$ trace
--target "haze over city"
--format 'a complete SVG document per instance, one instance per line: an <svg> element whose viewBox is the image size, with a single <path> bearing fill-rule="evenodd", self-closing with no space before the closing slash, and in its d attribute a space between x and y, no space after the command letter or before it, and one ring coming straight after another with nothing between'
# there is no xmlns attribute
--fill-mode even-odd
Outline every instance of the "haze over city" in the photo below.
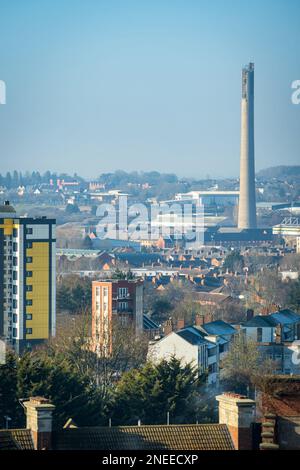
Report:
<svg viewBox="0 0 300 470"><path fill-rule="evenodd" d="M30 1L24 2L1 2L0 78L6 82L8 103L0 108L2 172L16 168L22 172L30 169L76 172L88 178L117 169L170 172L183 176L204 177L208 175L215 177L239 176L241 67L250 61L255 62L255 123L256 169L283 164L297 164L299 160L300 107L291 103L291 83L299 77L299 57L295 50L300 41L299 17L300 5L298 1L239 2L165 1L140 2L136 1L86 1L83 9L81 1Z"/></svg>

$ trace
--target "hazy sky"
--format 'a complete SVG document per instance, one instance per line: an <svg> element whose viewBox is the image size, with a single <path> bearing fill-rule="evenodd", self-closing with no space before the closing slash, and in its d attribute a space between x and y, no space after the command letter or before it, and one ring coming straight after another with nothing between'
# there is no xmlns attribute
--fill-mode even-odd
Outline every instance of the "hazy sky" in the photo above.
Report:
<svg viewBox="0 0 300 470"><path fill-rule="evenodd" d="M182 176L236 176L239 170L241 68L246 62L255 61L256 169L279 164L299 164L300 107L291 103L291 82L300 78L300 0L206 0L0 0L0 79L7 83L7 105L0 105L0 173L15 169L24 171L36 169L75 172L89 178L114 169L174 172Z"/></svg>

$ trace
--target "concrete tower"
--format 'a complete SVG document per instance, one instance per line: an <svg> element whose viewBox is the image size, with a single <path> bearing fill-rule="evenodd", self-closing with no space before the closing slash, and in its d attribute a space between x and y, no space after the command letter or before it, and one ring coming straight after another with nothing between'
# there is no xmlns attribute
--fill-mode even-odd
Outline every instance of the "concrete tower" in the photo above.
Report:
<svg viewBox="0 0 300 470"><path fill-rule="evenodd" d="M255 184L254 146L254 63L249 63L242 71L242 89L241 112L241 137L240 160L240 193L239 200L238 223L238 227L243 229L256 228L256 207Z"/></svg>

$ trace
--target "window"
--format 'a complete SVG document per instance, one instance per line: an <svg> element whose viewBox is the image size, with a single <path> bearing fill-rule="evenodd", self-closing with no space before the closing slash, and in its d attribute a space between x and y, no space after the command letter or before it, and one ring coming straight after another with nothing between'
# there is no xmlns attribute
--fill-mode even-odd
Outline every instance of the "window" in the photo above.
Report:
<svg viewBox="0 0 300 470"><path fill-rule="evenodd" d="M32 247L32 243L33 242L30 241L26 242L26 247L27 249L31 249Z"/></svg>
<svg viewBox="0 0 300 470"><path fill-rule="evenodd" d="M13 257L13 266L17 266L18 264L18 258L17 257Z"/></svg>
<svg viewBox="0 0 300 470"><path fill-rule="evenodd" d="M26 314L26 320L32 320L32 314Z"/></svg>
<svg viewBox="0 0 300 470"><path fill-rule="evenodd" d="M33 303L32 299L27 299L26 302L26 306L31 306Z"/></svg>
<svg viewBox="0 0 300 470"><path fill-rule="evenodd" d="M26 334L32 334L32 328L26 328Z"/></svg>
<svg viewBox="0 0 300 470"><path fill-rule="evenodd" d="M208 357L210 357L215 356L217 351L215 347L208 349Z"/></svg>
<svg viewBox="0 0 300 470"><path fill-rule="evenodd" d="M121 311L125 311L128 310L128 302L119 302L119 308Z"/></svg>
<svg viewBox="0 0 300 470"><path fill-rule="evenodd" d="M257 328L257 342L262 342L262 332L263 332L262 328Z"/></svg>
<svg viewBox="0 0 300 470"><path fill-rule="evenodd" d="M13 314L13 323L17 323L18 321L18 316L15 314Z"/></svg>
<svg viewBox="0 0 300 470"><path fill-rule="evenodd" d="M14 228L13 229L13 237L17 238L18 236L18 229Z"/></svg>
<svg viewBox="0 0 300 470"><path fill-rule="evenodd" d="M15 296L18 292L18 287L15 285L13 285L13 294L15 294Z"/></svg>
<svg viewBox="0 0 300 470"><path fill-rule="evenodd" d="M26 234L29 235L33 234L33 228L26 228Z"/></svg>
<svg viewBox="0 0 300 470"><path fill-rule="evenodd" d="M18 280L18 272L17 271L13 271L13 280L16 280L14 281Z"/></svg>
<svg viewBox="0 0 300 470"><path fill-rule="evenodd" d="M33 290L33 286L31 285L26 285L26 290L27 292L31 292Z"/></svg>
<svg viewBox="0 0 300 470"><path fill-rule="evenodd" d="M32 277L32 271L26 271L26 277Z"/></svg>
<svg viewBox="0 0 300 470"><path fill-rule="evenodd" d="M18 304L16 299L13 299L13 308L16 309L18 308Z"/></svg>
<svg viewBox="0 0 300 470"><path fill-rule="evenodd" d="M128 295L128 288L126 287L120 287L118 290L118 297L121 298L126 298Z"/></svg>
<svg viewBox="0 0 300 470"><path fill-rule="evenodd" d="M26 262L28 263L32 263L33 258L29 256L26 257Z"/></svg>
<svg viewBox="0 0 300 470"><path fill-rule="evenodd" d="M13 328L13 337L16 338L18 334L17 333L17 328Z"/></svg>
<svg viewBox="0 0 300 470"><path fill-rule="evenodd" d="M217 371L217 365L218 364L214 363L210 365L209 365L208 369L209 373L216 373Z"/></svg>
<svg viewBox="0 0 300 470"><path fill-rule="evenodd" d="M14 242L13 245L13 251L16 252L18 251L18 243Z"/></svg>

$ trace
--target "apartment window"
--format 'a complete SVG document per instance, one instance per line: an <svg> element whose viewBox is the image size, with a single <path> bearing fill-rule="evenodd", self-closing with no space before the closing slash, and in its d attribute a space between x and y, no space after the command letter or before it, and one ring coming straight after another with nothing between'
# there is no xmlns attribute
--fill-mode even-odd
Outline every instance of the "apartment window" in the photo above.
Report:
<svg viewBox="0 0 300 470"><path fill-rule="evenodd" d="M208 369L209 373L216 373L217 371L217 365L218 364L214 363L210 365L209 365Z"/></svg>
<svg viewBox="0 0 300 470"><path fill-rule="evenodd" d="M128 310L128 302L119 302L119 308L121 311L125 311Z"/></svg>
<svg viewBox="0 0 300 470"><path fill-rule="evenodd" d="M29 235L33 234L33 228L26 228L26 234Z"/></svg>
<svg viewBox="0 0 300 470"><path fill-rule="evenodd" d="M128 295L128 288L126 287L120 287L118 290L118 297L121 298L126 298Z"/></svg>
<svg viewBox="0 0 300 470"><path fill-rule="evenodd" d="M33 242L30 241L26 242L26 247L27 249L31 249L32 247L32 243Z"/></svg>
<svg viewBox="0 0 300 470"><path fill-rule="evenodd" d="M12 276L13 274L13 279L14 281L18 280L18 272L17 271L13 271Z"/></svg>
<svg viewBox="0 0 300 470"><path fill-rule="evenodd" d="M18 229L14 228L13 229L13 237L17 238L18 236Z"/></svg>
<svg viewBox="0 0 300 470"><path fill-rule="evenodd" d="M33 290L33 286L31 285L26 285L26 290L27 292L31 292Z"/></svg>
<svg viewBox="0 0 300 470"><path fill-rule="evenodd" d="M32 271L26 271L26 277L32 277Z"/></svg>
<svg viewBox="0 0 300 470"><path fill-rule="evenodd" d="M13 328L13 337L16 338L18 334L17 332L17 328Z"/></svg>
<svg viewBox="0 0 300 470"><path fill-rule="evenodd" d="M18 251L18 243L14 242L13 245L13 251L16 252Z"/></svg>
<svg viewBox="0 0 300 470"><path fill-rule="evenodd" d="M17 266L18 264L18 258L17 257L13 257L13 266Z"/></svg>
<svg viewBox="0 0 300 470"><path fill-rule="evenodd" d="M32 314L26 314L26 320L32 320Z"/></svg>
<svg viewBox="0 0 300 470"><path fill-rule="evenodd" d="M15 309L19 308L18 307L17 299L13 299L13 308Z"/></svg>
<svg viewBox="0 0 300 470"><path fill-rule="evenodd" d="M18 318L17 314L13 314L13 323L17 323L18 322Z"/></svg>
<svg viewBox="0 0 300 470"><path fill-rule="evenodd" d="M26 262L28 263L32 263L33 258L29 256L26 257Z"/></svg>
<svg viewBox="0 0 300 470"><path fill-rule="evenodd" d="M216 355L216 351L217 353L215 346L214 348L208 349L208 357L211 357Z"/></svg>
<svg viewBox="0 0 300 470"><path fill-rule="evenodd" d="M26 328L26 334L32 334L32 328Z"/></svg>
<svg viewBox="0 0 300 470"><path fill-rule="evenodd" d="M13 285L13 294L17 295L18 291L18 287L15 285Z"/></svg>
<svg viewBox="0 0 300 470"><path fill-rule="evenodd" d="M26 306L31 306L33 303L32 299L27 299L26 302Z"/></svg>
<svg viewBox="0 0 300 470"><path fill-rule="evenodd" d="M262 342L262 332L263 332L262 328L257 328L257 342Z"/></svg>

